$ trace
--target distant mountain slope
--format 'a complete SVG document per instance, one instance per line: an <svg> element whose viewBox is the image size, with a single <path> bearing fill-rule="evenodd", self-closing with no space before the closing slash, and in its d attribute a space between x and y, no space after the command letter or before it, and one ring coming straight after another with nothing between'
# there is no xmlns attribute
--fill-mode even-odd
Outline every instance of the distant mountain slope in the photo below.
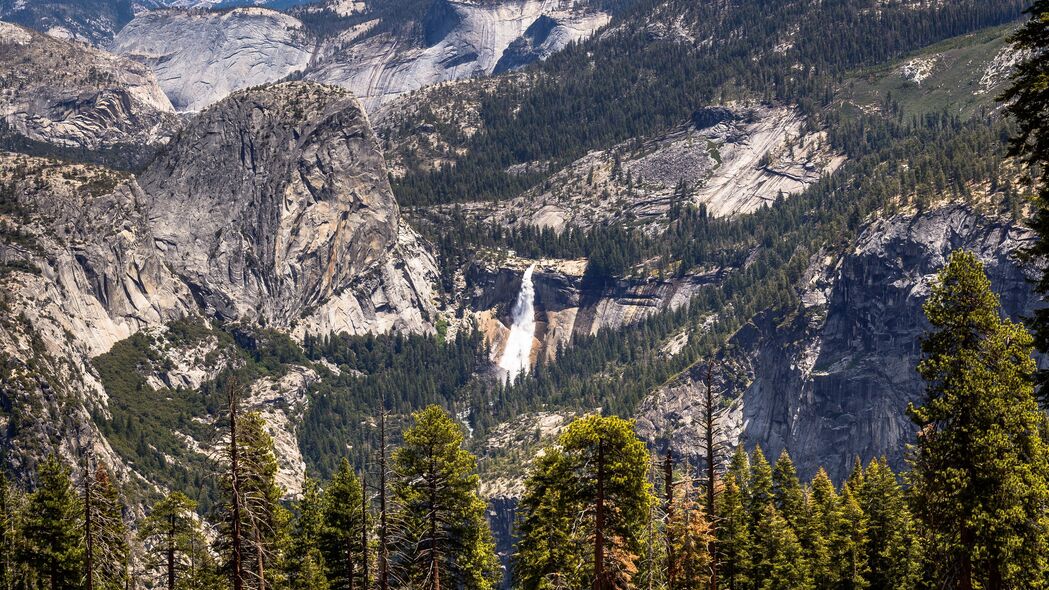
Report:
<svg viewBox="0 0 1049 590"><path fill-rule="evenodd" d="M312 79L346 87L354 91L371 110L401 95L440 81L480 76L521 67L546 58L573 42L584 39L609 22L609 14L578 2L562 0L507 0L499 2L437 0L429 4L425 16L417 25L422 35L411 35L390 31L364 35L357 29L352 29L324 43L308 75Z"/></svg>
<svg viewBox="0 0 1049 590"><path fill-rule="evenodd" d="M585 38L610 21L608 13L584 3L566 0L504 0L497 2L434 0L419 4L420 14L401 13L400 4L331 2L297 9L293 16L253 7L213 12L156 11L139 15L121 30L109 47L115 52L140 61L155 69L163 87L179 110L199 110L237 89L294 76L341 86L356 94L370 111L403 94L440 81L485 75L521 67L550 56L569 44Z"/></svg>
<svg viewBox="0 0 1049 590"><path fill-rule="evenodd" d="M162 142L178 128L179 123L171 105L150 69L133 61L107 53L84 44L56 38L12 24L0 22L0 79L4 80L0 95L0 116L6 129L30 140L65 148L87 150L124 148L145 153L141 148ZM128 160L137 159L130 154Z"/></svg>
<svg viewBox="0 0 1049 590"><path fill-rule="evenodd" d="M237 90L279 80L305 69L313 52L314 42L301 22L290 16L275 11L257 8L239 8L228 11L217 12L154 11L138 16L123 28L109 46L111 51L147 65L155 72L162 87L174 106L181 111L199 111Z"/></svg>
<svg viewBox="0 0 1049 590"><path fill-rule="evenodd" d="M860 68L878 66L945 39L1014 21L1026 5L1023 0L967 0L949 3L931 2L883 3L876 0L699 3L653 0L640 3L615 20L603 33L558 54L527 71L526 78L510 77L493 89L490 84L460 87L453 100L473 101L480 116L474 132L445 138L445 161L437 171L424 157L394 183L401 203L409 205L506 198L517 195L544 179L543 173L533 173L536 163L561 167L595 149L605 149L622 142L663 132L684 123L697 108L739 100L780 101L796 105L809 117L831 105L839 79ZM390 139L396 146L399 132L408 135L441 115L437 105L415 110L416 118L400 121Z"/></svg>
<svg viewBox="0 0 1049 590"><path fill-rule="evenodd" d="M106 43L128 22L134 17L136 9L156 6L157 2L149 0L0 0L0 20L16 23L58 37L70 38L98 45Z"/></svg>

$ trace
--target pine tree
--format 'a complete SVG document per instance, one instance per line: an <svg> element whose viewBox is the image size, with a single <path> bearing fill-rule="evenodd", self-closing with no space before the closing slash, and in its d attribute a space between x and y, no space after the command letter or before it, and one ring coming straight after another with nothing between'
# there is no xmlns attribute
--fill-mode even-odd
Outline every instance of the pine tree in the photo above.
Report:
<svg viewBox="0 0 1049 590"><path fill-rule="evenodd" d="M365 548L362 542L361 530L364 525L362 507L364 500L360 483L347 459L343 459L324 492L323 499L323 515L324 525L320 540L320 546L323 556L329 584L333 590L350 590L354 588L367 588L364 578L365 566Z"/></svg>
<svg viewBox="0 0 1049 590"><path fill-rule="evenodd" d="M38 487L30 496L23 525L22 535L25 544L21 549L20 559L26 563L42 587L52 590L68 590L79 588L83 573L84 548L81 533L83 511L68 468L62 464L56 455L52 454L46 458L38 473Z"/></svg>
<svg viewBox="0 0 1049 590"><path fill-rule="evenodd" d="M911 514L907 506L903 491L896 477L884 459L872 460L865 470L862 484L855 494L864 516L867 541L864 551L869 563L870 573L867 577L872 590L906 589L913 588L917 581L918 560L914 553L918 540L915 535Z"/></svg>
<svg viewBox="0 0 1049 590"><path fill-rule="evenodd" d="M676 562L667 566L668 574L667 587L694 590L709 587L711 566L713 561L709 552L710 543L713 532L708 518L700 503L694 498L690 497L688 486L681 486L673 500L674 505L667 522L668 536L672 541L673 545L672 557Z"/></svg>
<svg viewBox="0 0 1049 590"><path fill-rule="evenodd" d="M298 501L298 516L285 567L288 588L292 590L328 590L330 586L325 573L325 561L321 551L322 536L326 531L325 514L323 510L321 493L318 483L308 476L303 483L302 499Z"/></svg>
<svg viewBox="0 0 1049 590"><path fill-rule="evenodd" d="M220 586L220 578L213 558L207 548L207 543L195 513L196 503L180 492L173 492L154 504L151 510L142 523L139 533L139 538L147 554L146 565L148 569L164 571L164 587L170 590L214 590Z"/></svg>
<svg viewBox="0 0 1049 590"><path fill-rule="evenodd" d="M92 523L92 554L91 565L94 587L104 590L123 590L128 582L130 553L129 532L123 518L124 503L107 469L100 464L85 484L90 492L91 503L85 502L86 511Z"/></svg>
<svg viewBox="0 0 1049 590"><path fill-rule="evenodd" d="M1049 575L1047 532L1049 528L1049 456L1043 436L1047 418L1039 411L1033 395L1032 339L1022 326L1001 318L998 298L992 291L982 265L972 253L960 251L951 255L924 307L934 331L922 342L923 358L917 369L928 385L922 405L909 410L920 431L912 462L911 485L916 511L928 532L927 547L935 564L936 581L949 583L958 589L1043 588Z"/></svg>
<svg viewBox="0 0 1049 590"><path fill-rule="evenodd" d="M281 503L283 493L276 482L278 466L274 452L272 439L265 430L265 422L260 413L253 412L244 416L239 426L238 441L240 447L241 489L244 500L243 523L242 530L246 532L245 544L249 570L252 574L248 586L263 590L283 582L283 575L280 566L288 540L288 528L290 516Z"/></svg>
<svg viewBox="0 0 1049 590"><path fill-rule="evenodd" d="M775 463L772 476L773 486L773 495L777 509L796 532L798 530L804 517L804 496L795 467L787 451L784 449Z"/></svg>
<svg viewBox="0 0 1049 590"><path fill-rule="evenodd" d="M811 572L815 587L819 589L836 588L840 577L835 566L834 555L837 544L834 535L839 531L841 518L838 502L838 497L830 478L824 470L820 469L812 481L808 492L805 496L805 512L804 525L800 531L799 535Z"/></svg>
<svg viewBox="0 0 1049 590"><path fill-rule="evenodd" d="M840 508L835 530L832 535L834 567L836 582L834 587L844 590L863 590L870 587L868 580L870 569L867 557L867 518L851 489L846 486L840 497ZM908 588L909 579L905 579L899 589Z"/></svg>
<svg viewBox="0 0 1049 590"><path fill-rule="evenodd" d="M15 584L27 576L24 566L19 560L18 551L20 547L20 540L19 529L21 525L20 517L24 512L25 497L15 487L11 485L6 476L0 471L0 590L13 590Z"/></svg>
<svg viewBox="0 0 1049 590"><path fill-rule="evenodd" d="M752 526L765 517L768 505L774 505L775 499L772 469L759 445L753 452L749 462L750 470L747 491L749 499L748 509L750 513Z"/></svg>
<svg viewBox="0 0 1049 590"><path fill-rule="evenodd" d="M764 541L762 561L757 568L760 577L756 581L760 590L810 590L813 586L801 545L791 526L773 505L768 504L762 519L758 522L755 537Z"/></svg>
<svg viewBox="0 0 1049 590"><path fill-rule="evenodd" d="M750 558L751 543L750 534L750 517L745 507L746 499L738 484L738 477L747 471L745 464L739 465L739 452L733 460L734 468L724 477L724 488L717 498L718 507L717 511L719 522L716 530L717 538L718 562L720 567L720 580L723 587L729 590L743 590L750 587L750 580L749 576L752 566ZM742 458L745 462L746 456L744 451Z"/></svg>
<svg viewBox="0 0 1049 590"><path fill-rule="evenodd" d="M462 448L463 430L437 405L413 414L413 425L404 432L404 445L395 452L393 458L395 477L392 488L396 511L392 516L395 533L391 549L391 574L396 573L403 585L417 588L439 590L442 586L470 590L489 590L496 586L499 578L493 540L485 517L486 504L478 495L479 487L475 457Z"/></svg>
<svg viewBox="0 0 1049 590"><path fill-rule="evenodd" d="M767 536L773 532L767 521L770 508L775 510L775 502L772 469L765 457L761 448L756 447L750 458L750 472L748 486L748 511L750 518L750 530L751 546L749 551L753 570L748 574L756 588L761 586L771 574L769 567L772 562L769 558L774 540Z"/></svg>
<svg viewBox="0 0 1049 590"><path fill-rule="evenodd" d="M551 450L536 458L525 483L525 492L518 506L518 539L513 557L514 587L521 589L565 590L585 587L582 564L586 560L577 547L579 540L569 508L569 492L570 475L563 467L564 458L558 450Z"/></svg>
<svg viewBox="0 0 1049 590"><path fill-rule="evenodd" d="M1036 258L1045 259L1049 254L1049 121L1045 115L1049 110L1049 93L1044 82L1049 75L1049 8L1049 0L1035 0L1027 11L1031 17L1016 33L1012 39L1016 54L1021 58L1014 68L1011 87L999 98L1018 125L1018 134L1013 138L1011 153L1021 158L1031 171L1039 174L1039 196L1034 214L1028 223L1039 239L1026 252ZM1037 347L1042 352L1049 352L1049 308L1043 307L1035 310L1031 325ZM1049 270L1043 270L1036 289L1044 302L1049 296ZM1049 404L1049 389L1045 385L1048 376L1042 371L1040 393L1044 402Z"/></svg>
<svg viewBox="0 0 1049 590"><path fill-rule="evenodd" d="M637 560L642 550L642 533L645 529L649 510L654 501L647 478L648 452L636 435L631 422L617 418L592 415L574 421L559 438L559 446L548 450L531 473L522 505L522 523L515 570L520 575L519 588L592 588L599 590L630 587L637 570Z"/></svg>
<svg viewBox="0 0 1049 590"><path fill-rule="evenodd" d="M288 532L290 516L281 503L282 491L276 483L278 467L273 448L273 442L265 429L265 421L259 413L255 412L240 416L236 409L235 395L230 393L231 442L228 454L230 461L225 467L224 485L227 497L220 523L220 534L217 539L216 553L228 556L229 560L223 568L229 573L235 590L239 586L253 590L266 590L283 582L282 563L289 539ZM236 391L236 387L231 385L231 391Z"/></svg>

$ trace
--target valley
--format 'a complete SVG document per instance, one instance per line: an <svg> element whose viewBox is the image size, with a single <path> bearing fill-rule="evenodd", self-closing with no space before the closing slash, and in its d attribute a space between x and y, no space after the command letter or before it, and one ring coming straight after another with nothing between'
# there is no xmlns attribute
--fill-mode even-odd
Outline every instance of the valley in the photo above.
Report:
<svg viewBox="0 0 1049 590"><path fill-rule="evenodd" d="M396 479L402 508L413 488L387 462L408 468L414 432L455 432L465 483L477 497L454 518L491 531L492 557L463 588L522 587L520 553L532 537L519 515L542 512L536 476L567 477L576 436L625 436L621 456L644 455L638 486L673 480L704 482L707 467L727 479L738 462L785 456L807 495L824 477L842 498L858 464L903 474L920 431L907 408L922 404L928 385L919 369L931 323L926 306L954 252L972 253L1005 317L1020 324L1041 313L1041 262L1024 257L1039 241L1032 172L1007 151L1016 128L1000 98L1027 55L1012 44L1026 1L680 2L676 0L432 0L209 3L50 1L36 5L0 0L0 471L17 487L36 490L45 470L94 462L108 471L133 529L160 499L184 493L198 522L221 520L230 484L222 475L237 407L272 481L257 492L303 519L314 486L353 476L365 520L377 509L379 477ZM634 589L652 572L637 546L622 586ZM379 540L378 523L364 523L363 555ZM200 538L223 538L222 526L205 525ZM486 532L459 532L482 547Z"/></svg>

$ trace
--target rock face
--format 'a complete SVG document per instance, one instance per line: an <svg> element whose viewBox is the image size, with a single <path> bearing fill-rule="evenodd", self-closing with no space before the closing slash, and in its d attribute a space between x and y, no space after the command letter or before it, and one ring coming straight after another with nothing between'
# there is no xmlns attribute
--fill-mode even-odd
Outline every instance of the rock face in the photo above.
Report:
<svg viewBox="0 0 1049 590"><path fill-rule="evenodd" d="M308 76L312 79L347 87L356 94L370 111L400 95L440 81L485 75L514 68L543 59L574 41L590 35L609 21L609 15L571 0L511 0L492 3L460 0L435 0L423 19L421 39L383 33L367 36L354 29L322 47Z"/></svg>
<svg viewBox="0 0 1049 590"><path fill-rule="evenodd" d="M506 0L494 3L457 0L434 0L424 15L408 15L420 20L421 35L413 24L398 22L406 15L384 15L381 6L370 7L363 3L332 2L329 6L333 20L348 14L361 14L345 30L317 44L302 22L292 16L261 8L241 8L223 12L163 10L143 13L126 25L109 45L113 51L146 64L153 68L175 107L181 111L198 111L236 90L301 74L312 80L342 86L358 96L369 112L405 93L439 82L506 71L547 57L570 43L589 35L609 21L609 14L589 9L574 0ZM374 26L391 19L383 33L368 34Z"/></svg>
<svg viewBox="0 0 1049 590"><path fill-rule="evenodd" d="M904 214L871 222L853 247L842 256L819 256L811 265L808 283L802 287L802 307L786 314L762 314L735 335L722 362L729 373L721 387L733 406L725 426L750 448L759 443L770 457L787 448L804 477L810 477L822 464L836 480L845 476L856 456L864 461L885 454L893 465L902 468L904 448L915 432L905 412L908 402L919 400L924 387L915 369L920 356L919 339L928 326L921 308L936 274L952 250L968 249L980 256L1007 313L1015 318L1030 313L1036 302L1028 275L1010 256L1031 240L1030 232L1010 219L982 213L969 206L955 204L921 214ZM676 392L696 391L700 376L694 371L666 390L657 393L642 410L642 422L671 427L673 440L698 440L696 428L673 416L696 416L697 407Z"/></svg>
<svg viewBox="0 0 1049 590"><path fill-rule="evenodd" d="M106 396L89 359L142 328L189 315L194 304L189 290L168 271L156 249L150 227L140 208L143 195L132 179L98 167L57 164L48 160L5 154L0 155L0 185L4 185L0 238L0 308L0 389L12 408L4 413L0 441L12 466L19 471L55 447L70 458L78 446L93 441L97 452L120 471L123 464L94 429L89 411L104 411Z"/></svg>
<svg viewBox="0 0 1049 590"><path fill-rule="evenodd" d="M0 22L0 116L10 129L30 139L69 148L94 149L127 146L139 147L163 141L179 125L174 110L149 69L142 65L75 42L61 40L11 24Z"/></svg>
<svg viewBox="0 0 1049 590"><path fill-rule="evenodd" d="M152 0L137 2L125 0L0 0L0 19L25 26L57 38L73 39L97 45L102 45L109 41L122 26L133 18L136 5L153 4Z"/></svg>
<svg viewBox="0 0 1049 590"><path fill-rule="evenodd" d="M552 174L547 181L512 201L497 207L484 203L467 204L465 208L476 216L490 222L545 227L560 231L569 227L587 228L628 219L651 225L661 232L681 181L687 184L692 205L704 205L712 215L721 217L749 213L772 203L775 199L799 193L837 169L846 159L829 148L824 132L805 132L802 115L786 107L712 107L695 112L692 123L643 142L627 142L607 150L594 151ZM538 169L545 169L546 163L536 163Z"/></svg>
<svg viewBox="0 0 1049 590"><path fill-rule="evenodd" d="M225 12L154 11L140 15L123 28L110 45L112 51L145 64L155 71L162 87L177 110L184 111L198 111L237 90L279 80L304 69L310 59L314 44L301 22L290 16L271 10L256 8L241 8Z"/></svg>
<svg viewBox="0 0 1049 590"><path fill-rule="evenodd" d="M299 81L236 93L197 118L138 179L97 166L62 164L52 160L0 152L0 393L13 409L0 412L0 446L14 469L31 474L34 462L56 447L70 460L84 444L94 444L97 453L123 476L133 474L95 428L95 417L108 415L108 397L91 360L138 331L161 336L173 320L204 315L271 327L296 335L324 332L434 331L437 272L434 260L411 229L401 224L378 145L359 102L344 90ZM253 383L244 403L262 412L278 445L282 481L293 495L305 469L294 432L306 403L306 390L318 377L309 367ZM197 391L237 355L213 359L216 343L211 337L182 350L165 344L156 350L164 368L142 376L155 393ZM204 453L202 442L183 432L188 452Z"/></svg>
<svg viewBox="0 0 1049 590"><path fill-rule="evenodd" d="M570 261L540 260L533 275L535 293L536 330L532 353L533 360L552 360L560 348L568 345L573 337L591 336L603 329L615 329L635 323L653 314L685 305L703 286L718 282L722 276L718 272L663 280L618 280L611 284L597 285L588 282L583 275L586 260ZM467 271L465 307L473 314L492 345L493 358L499 358L512 322L511 309L521 285L523 269L520 264L497 267L477 264Z"/></svg>
<svg viewBox="0 0 1049 590"><path fill-rule="evenodd" d="M377 267L403 260L390 254L410 247L398 241L399 211L385 174L382 155L359 102L344 90L308 83L287 83L239 92L199 116L138 180L148 195L147 206L156 240L169 264L185 279L206 311L225 319L257 320L289 328L316 312L328 319L325 327L357 333L370 327L367 311L341 319L333 309L347 309L345 297L357 292L353 287ZM387 284L382 299L396 300L395 286ZM426 262L414 270L426 276ZM395 303L379 303L378 307L395 308ZM394 283L396 272L386 273Z"/></svg>

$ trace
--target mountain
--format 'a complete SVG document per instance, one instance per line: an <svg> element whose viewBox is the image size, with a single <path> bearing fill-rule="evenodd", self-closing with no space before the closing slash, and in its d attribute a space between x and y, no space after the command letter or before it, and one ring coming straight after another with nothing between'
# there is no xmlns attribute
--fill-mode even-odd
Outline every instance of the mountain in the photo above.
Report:
<svg viewBox="0 0 1049 590"><path fill-rule="evenodd" d="M69 149L90 150L127 148L138 149L165 141L179 125L174 110L149 68L80 43L57 39L16 25L0 22L0 47L4 49L0 62L5 82L5 91L0 99L0 109L6 129L31 141Z"/></svg>
<svg viewBox="0 0 1049 590"><path fill-rule="evenodd" d="M1010 128L996 99L1018 57L1009 40L1023 5L1014 0L785 2L334 1L289 8L156 9L138 13L103 49L0 22L3 134L0 149L0 447L7 471L24 485L51 449L75 464L87 444L112 468L135 511L169 490L185 490L208 515L223 494L213 473L230 387L263 416L277 453L278 479L288 501L299 495L305 473L328 479L344 458L372 478L380 412L394 448L413 411L433 403L445 407L464 429L505 555L512 551L515 505L532 460L573 418L595 412L632 418L649 449L700 465L699 405L709 368L719 402L723 446L787 450L805 478L823 467L840 482L854 462L884 456L898 469L916 432L904 411L924 390L916 370L929 285L951 252L967 248L985 263L1007 314L1020 320L1038 304L1028 281L1037 270L1015 254L1032 242L1023 173L1005 152ZM498 362L512 341L528 361L528 373L511 377Z"/></svg>
<svg viewBox="0 0 1049 590"><path fill-rule="evenodd" d="M278 80L302 71L310 60L314 43L302 23L290 16L274 11L255 8L240 8L223 12L150 11L139 16L125 26L108 47L111 51L144 64L155 72L164 91L178 111L198 111L237 90Z"/></svg>
<svg viewBox="0 0 1049 590"><path fill-rule="evenodd" d="M585 38L609 21L609 13L574 2L555 1L460 2L452 0L435 0L418 7L420 14L402 13L400 5L327 3L298 9L294 16L257 8L241 8L218 12L153 11L138 16L124 27L109 46L112 51L147 64L155 70L166 92L179 110L199 110L237 89L294 76L348 88L372 111L401 95L440 81L480 76L520 67L547 58L572 42Z"/></svg>
<svg viewBox="0 0 1049 590"><path fill-rule="evenodd" d="M419 318L430 304L424 276L407 278L387 265L404 262L398 255L406 245L414 250L410 238L402 235L398 208L385 175L382 154L359 102L351 94L336 88L301 82L280 84L235 93L197 117L137 179L148 196L146 203L156 240L172 268L185 279L209 314L228 320L249 320L292 329L301 324L354 334L392 323L411 332L427 330L427 323ZM396 293L386 291L381 310L369 305L370 292L357 293L366 275L408 281L407 289L395 284ZM405 291L411 297L404 302L395 297Z"/></svg>
<svg viewBox="0 0 1049 590"><path fill-rule="evenodd" d="M504 2L482 2L447 0L435 0L426 7L425 16L411 28L414 34L404 35L404 29L382 30L382 17L350 29L323 44L307 76L312 79L349 88L372 110L401 95L442 81L481 76L521 67L546 58L573 42L584 39L609 22L609 13L574 1L554 0L512 0Z"/></svg>
<svg viewBox="0 0 1049 590"><path fill-rule="evenodd" d="M77 430L107 416L107 391L92 360L135 333L163 334L165 325L176 320L201 322L206 316L298 330L345 332L432 331L434 264L409 228L403 227L385 175L382 156L358 101L343 90L306 83L289 83L236 93L187 126L138 178L103 168L6 153L3 164L4 237L0 257L3 261L5 394L16 405L3 440L11 466L31 466L49 444L59 444L66 455L74 451ZM114 452L104 438L94 434L101 452L115 465L126 466L130 458ZM203 357L192 357L186 370L193 375ZM255 183L263 169L269 181L265 186ZM185 383L200 385L199 376Z"/></svg>
<svg viewBox="0 0 1049 590"><path fill-rule="evenodd" d="M150 0L143 2L127 0L3 0L0 3L0 20L22 25L55 37L73 39L93 44L103 44L113 37L122 27L134 17L136 10L148 6L152 7L156 4Z"/></svg>

